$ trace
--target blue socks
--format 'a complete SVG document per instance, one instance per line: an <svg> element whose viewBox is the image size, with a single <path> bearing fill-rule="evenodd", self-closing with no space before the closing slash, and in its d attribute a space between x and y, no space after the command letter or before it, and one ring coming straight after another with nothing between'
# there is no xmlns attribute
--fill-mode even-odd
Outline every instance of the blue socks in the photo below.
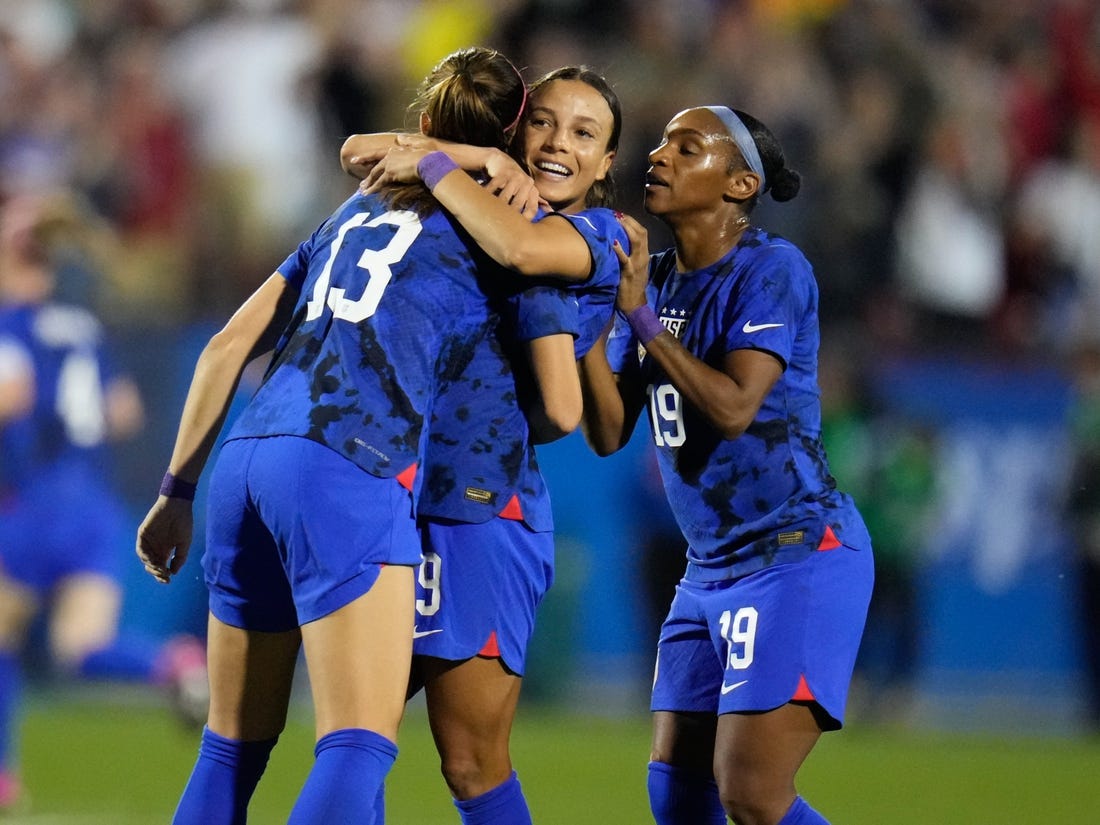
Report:
<svg viewBox="0 0 1100 825"><path fill-rule="evenodd" d="M15 754L20 718L20 703L22 691L22 671L18 655L8 651L0 650L0 771L10 771L14 768Z"/></svg>
<svg viewBox="0 0 1100 825"><path fill-rule="evenodd" d="M243 825L246 821L248 803L266 767L270 753L278 738L249 742L227 739L204 727L201 740L198 759L175 812L172 825Z"/></svg>
<svg viewBox="0 0 1100 825"><path fill-rule="evenodd" d="M349 728L334 731L322 737L315 746L316 760L288 820L288 825L374 825L381 787L399 751L395 744L379 734L363 729Z"/></svg>
<svg viewBox="0 0 1100 825"><path fill-rule="evenodd" d="M478 796L468 800L455 800L455 806L459 811L462 825L492 825L502 823L509 825L531 825L532 819L516 773L514 770L508 779L498 786Z"/></svg>
<svg viewBox="0 0 1100 825"><path fill-rule="evenodd" d="M778 825L829 825L828 821L812 808L808 804L802 797L798 796Z"/></svg>
<svg viewBox="0 0 1100 825"><path fill-rule="evenodd" d="M716 782L713 778L659 762L649 762L648 789L651 811L657 825L726 825L727 819L721 803Z"/></svg>
<svg viewBox="0 0 1100 825"><path fill-rule="evenodd" d="M104 679L137 682L152 682L161 646L154 641L130 635L121 635L106 647L92 652L79 663L77 675L86 679Z"/></svg>
<svg viewBox="0 0 1100 825"><path fill-rule="evenodd" d="M664 763L650 762L648 785L651 810L657 825L726 825L727 819L719 797L717 785L713 778L690 772ZM777 825L829 825L828 821L812 808L799 795Z"/></svg>

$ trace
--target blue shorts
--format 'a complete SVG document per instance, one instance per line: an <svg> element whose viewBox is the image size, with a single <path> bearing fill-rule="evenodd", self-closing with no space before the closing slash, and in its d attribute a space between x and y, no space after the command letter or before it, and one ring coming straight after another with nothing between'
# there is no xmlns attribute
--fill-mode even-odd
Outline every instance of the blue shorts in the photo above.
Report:
<svg viewBox="0 0 1100 825"><path fill-rule="evenodd" d="M651 704L653 711L728 713L769 711L794 700L815 701L831 718L825 729L842 727L847 696L873 585L873 558L870 549L855 550L844 546L819 552L800 562L776 565L733 581L703 583L681 580L661 631Z"/></svg>
<svg viewBox="0 0 1100 825"><path fill-rule="evenodd" d="M421 558L410 494L394 479L380 479L324 445L300 436L234 439L224 444L210 478L206 550L202 560L211 613L225 624L251 630L273 632L289 630L322 617L350 603L371 589L382 564L417 565Z"/></svg>
<svg viewBox="0 0 1100 825"><path fill-rule="evenodd" d="M536 609L553 582L554 551L553 532L535 532L519 521L495 518L483 523L466 523L423 519L420 525L424 558L417 581L417 612L413 653L459 662L478 655L500 658L508 670L521 676L524 672L527 647L533 632Z"/></svg>
<svg viewBox="0 0 1100 825"><path fill-rule="evenodd" d="M121 565L133 548L133 524L114 495L104 491L102 478L90 474L59 469L42 476L16 495L0 500L0 566L4 575L46 598L60 581L74 575L94 574L117 580L121 578Z"/></svg>

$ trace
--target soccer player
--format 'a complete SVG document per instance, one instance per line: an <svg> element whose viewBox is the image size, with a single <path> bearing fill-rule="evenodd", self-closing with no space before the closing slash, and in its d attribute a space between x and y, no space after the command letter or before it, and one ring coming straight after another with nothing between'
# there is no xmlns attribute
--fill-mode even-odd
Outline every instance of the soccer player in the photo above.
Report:
<svg viewBox="0 0 1100 825"><path fill-rule="evenodd" d="M304 646L316 712L316 760L290 817L290 823L381 822L380 789L397 752L395 743L409 678L414 612L413 572L422 555L414 518L415 494L427 483L419 471L436 399L463 371L508 304L511 277L499 277L419 183L351 197L262 285L206 347L198 364L161 494L138 533L138 553L150 574L167 583L186 560L192 522L190 499L245 363L274 344L275 352L262 384L227 436L210 481L211 510L203 569L210 591L211 708L196 765L177 809L176 823L243 823L247 804L284 723L299 644ZM416 104L426 133L444 139L503 148L526 98L524 83L515 68L496 51L472 47L445 58L422 83Z"/></svg>
<svg viewBox="0 0 1100 825"><path fill-rule="evenodd" d="M442 770L465 825L531 823L531 817L509 754L509 738L537 607L553 577L553 534L549 498L530 442L548 440L538 429L530 435L511 393L502 351L482 345L474 357L465 379L444 392L432 423L424 473L426 488L418 506L425 557L418 582L418 614L411 693L424 686L430 723L441 758ZM554 211L533 224L490 193L503 187L496 177L481 188L465 175L446 174L432 190L439 200L496 260L528 276L558 275L556 293L565 285L579 307L578 335L569 355L584 354L610 319L619 272L612 241L626 237L609 205L612 194L610 171L621 130L621 109L616 95L602 76L581 67L567 67L551 72L532 85L527 112L514 142L542 197ZM401 145L375 166L372 179L415 180L418 164L449 157L475 170L515 166L511 160L479 148L401 137ZM392 135L350 137L341 155L346 169L361 175L395 141ZM570 360L562 385L577 384L577 419L581 403L575 364Z"/></svg>
<svg viewBox="0 0 1100 825"><path fill-rule="evenodd" d="M823 731L839 728L843 723L846 697L872 588L873 564L868 533L850 497L836 490L820 437L820 404L816 375L818 290L810 265L795 245L750 223L752 210L764 192L782 203L797 195L801 177L787 166L780 145L768 129L753 117L720 105L683 110L668 123L659 146L650 153L644 206L673 230L675 247L649 257L646 231L636 222L624 217L633 252L619 254L623 269L616 306L624 320L581 361L586 406L582 426L594 450L604 456L624 446L645 404L667 497L688 545L687 566L660 634L651 706L654 726L648 785L652 814L659 825L720 825L728 816L739 825L820 825L827 821L796 794L795 775Z"/></svg>
<svg viewBox="0 0 1100 825"><path fill-rule="evenodd" d="M0 212L0 811L22 807L22 793L14 748L23 675L19 661L31 623L40 612L48 610L47 639L52 660L66 677L86 679L111 679L162 684L177 690L187 685L204 715L205 658L200 640L181 636L166 643L119 630L122 595L120 563L131 527L105 468L110 442L133 436L145 422L141 397L133 381L116 369L108 355L104 328L87 309L57 300L58 277L66 252L90 257L100 235L82 215L84 208L67 192L22 196L9 200Z"/></svg>

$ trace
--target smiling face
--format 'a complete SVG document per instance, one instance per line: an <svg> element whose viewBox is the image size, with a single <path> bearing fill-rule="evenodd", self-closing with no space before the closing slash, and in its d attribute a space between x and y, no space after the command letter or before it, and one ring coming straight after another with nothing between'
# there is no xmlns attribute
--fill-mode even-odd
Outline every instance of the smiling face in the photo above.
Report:
<svg viewBox="0 0 1100 825"><path fill-rule="evenodd" d="M575 212L584 208L586 195L595 182L606 178L615 154L607 148L613 129L613 115L607 102L597 90L580 80L557 79L541 86L530 101L524 129L524 158L540 194L559 212Z"/></svg>
<svg viewBox="0 0 1100 825"><path fill-rule="evenodd" d="M703 107L681 111L667 125L660 145L649 153L650 167L646 177L645 208L653 216L666 217L681 213L712 210L721 205L731 193L730 187L740 175L736 170L740 154L721 121L714 113Z"/></svg>

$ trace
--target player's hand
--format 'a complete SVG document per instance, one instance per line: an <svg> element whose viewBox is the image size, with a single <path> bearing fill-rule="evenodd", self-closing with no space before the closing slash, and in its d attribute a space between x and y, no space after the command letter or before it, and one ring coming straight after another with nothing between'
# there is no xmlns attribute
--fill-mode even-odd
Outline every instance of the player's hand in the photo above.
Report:
<svg viewBox="0 0 1100 825"><path fill-rule="evenodd" d="M168 583L173 575L179 572L187 558L192 540L194 524L192 502L183 499L160 496L139 527L137 535L136 552L148 573L162 583Z"/></svg>
<svg viewBox="0 0 1100 825"><path fill-rule="evenodd" d="M512 160L508 158L509 164L491 164L495 169L485 168L490 177L485 187L499 199L513 207L529 220L534 220L540 207L549 208L542 199L532 179Z"/></svg>
<svg viewBox="0 0 1100 825"><path fill-rule="evenodd" d="M421 159L429 153L427 149L401 146L397 146L388 150L364 179L359 190L365 194L375 193L388 184L414 182L419 180L417 165Z"/></svg>
<svg viewBox="0 0 1100 825"><path fill-rule="evenodd" d="M621 312L628 313L646 303L646 289L648 282L649 254L647 231L639 222L627 215L619 214L619 220L627 235L631 250L629 255L622 248L618 241L614 241L614 248L620 264L620 281L618 289L616 305Z"/></svg>
<svg viewBox="0 0 1100 825"><path fill-rule="evenodd" d="M380 148L366 151L347 160L346 172L361 181L366 179L374 168L377 163L385 154L388 149Z"/></svg>

